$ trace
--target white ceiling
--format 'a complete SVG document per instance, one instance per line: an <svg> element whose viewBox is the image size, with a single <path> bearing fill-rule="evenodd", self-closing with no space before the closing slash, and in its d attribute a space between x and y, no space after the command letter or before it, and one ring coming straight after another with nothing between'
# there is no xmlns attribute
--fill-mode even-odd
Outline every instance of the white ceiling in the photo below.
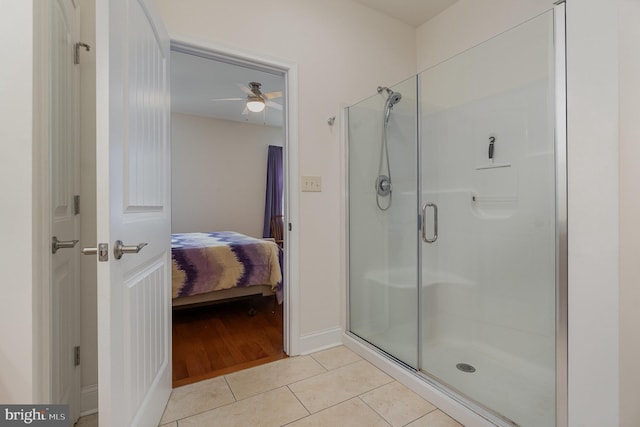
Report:
<svg viewBox="0 0 640 427"><path fill-rule="evenodd" d="M283 123L283 112L267 106L263 112L257 113L250 112L246 115L242 114L246 104L246 95L238 85L247 86L249 82L257 82L262 83L262 93L284 91L284 77L235 65L193 55L171 51L171 110L175 112L255 124L281 127ZM212 101L224 98L240 98L243 100L229 101ZM272 100L282 106L283 98L277 98Z"/></svg>
<svg viewBox="0 0 640 427"><path fill-rule="evenodd" d="M378 11L386 15L393 17L414 27L418 27L444 10L453 4L458 0L353 0L356 2Z"/></svg>

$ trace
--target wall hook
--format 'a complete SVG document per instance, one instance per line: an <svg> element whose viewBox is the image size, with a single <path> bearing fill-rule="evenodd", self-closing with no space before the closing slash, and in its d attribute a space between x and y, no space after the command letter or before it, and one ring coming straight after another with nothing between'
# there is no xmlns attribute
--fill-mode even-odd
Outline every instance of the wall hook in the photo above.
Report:
<svg viewBox="0 0 640 427"><path fill-rule="evenodd" d="M330 117L327 121L328 125L333 126L335 122L336 118L337 117L334 116Z"/></svg>
<svg viewBox="0 0 640 427"><path fill-rule="evenodd" d="M76 65L80 64L80 54L79 52L80 48L84 48L87 52L89 52L91 48L88 44L81 42L77 42L74 46L74 64L77 64Z"/></svg>

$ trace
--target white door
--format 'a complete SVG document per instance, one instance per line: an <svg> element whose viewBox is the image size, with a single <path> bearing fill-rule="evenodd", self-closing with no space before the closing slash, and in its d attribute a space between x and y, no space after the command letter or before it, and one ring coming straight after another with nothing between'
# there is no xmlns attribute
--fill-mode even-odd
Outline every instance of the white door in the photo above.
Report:
<svg viewBox="0 0 640 427"><path fill-rule="evenodd" d="M54 0L48 10L50 32L49 36L50 95L48 109L50 116L50 150L51 238L60 240L55 249L52 243L51 266L51 329L52 335L51 398L53 403L70 404L71 420L76 421L80 411L80 370L75 355L75 349L80 343L80 328L79 249L76 245L80 234L79 217L74 208L74 196L79 194L79 91L79 71L73 57L74 45L79 39L79 12L70 0Z"/></svg>
<svg viewBox="0 0 640 427"><path fill-rule="evenodd" d="M101 426L157 426L171 391L171 323L170 283L171 277L170 228L170 156L169 39L154 7L148 0L96 0L97 180L97 241L108 244L108 261L97 261L98 286L99 420ZM127 253L117 260L113 250L120 239L133 250L138 244L147 243L138 253Z"/></svg>

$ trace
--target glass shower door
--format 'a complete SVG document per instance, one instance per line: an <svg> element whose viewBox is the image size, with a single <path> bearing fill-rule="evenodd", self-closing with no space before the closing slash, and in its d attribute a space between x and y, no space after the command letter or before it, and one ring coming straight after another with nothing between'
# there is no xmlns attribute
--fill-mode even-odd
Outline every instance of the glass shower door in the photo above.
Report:
<svg viewBox="0 0 640 427"><path fill-rule="evenodd" d="M554 125L555 121L553 12L548 12L420 74L421 130L421 206L424 216L421 255L421 341L419 369L437 382L517 425L538 427L555 426L555 347L556 273Z"/></svg>
<svg viewBox="0 0 640 427"><path fill-rule="evenodd" d="M417 313L418 275L418 240L416 232L417 192L417 97L416 76L388 89L381 88L379 93L349 108L349 329L353 333L412 367L417 367L418 349L418 317Z"/></svg>

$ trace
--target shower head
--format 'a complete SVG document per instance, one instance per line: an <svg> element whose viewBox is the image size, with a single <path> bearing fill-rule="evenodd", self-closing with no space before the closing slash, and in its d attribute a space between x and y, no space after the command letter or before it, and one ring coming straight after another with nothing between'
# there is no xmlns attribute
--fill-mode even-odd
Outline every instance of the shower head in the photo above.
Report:
<svg viewBox="0 0 640 427"><path fill-rule="evenodd" d="M401 93L391 91L388 98L389 108L393 107L393 105L397 104L402 98L402 97Z"/></svg>
<svg viewBox="0 0 640 427"><path fill-rule="evenodd" d="M387 100L385 102L384 123L386 127L389 121L392 108L396 104L401 100L402 96L399 92L395 92L387 88L383 88L387 90L388 94Z"/></svg>

